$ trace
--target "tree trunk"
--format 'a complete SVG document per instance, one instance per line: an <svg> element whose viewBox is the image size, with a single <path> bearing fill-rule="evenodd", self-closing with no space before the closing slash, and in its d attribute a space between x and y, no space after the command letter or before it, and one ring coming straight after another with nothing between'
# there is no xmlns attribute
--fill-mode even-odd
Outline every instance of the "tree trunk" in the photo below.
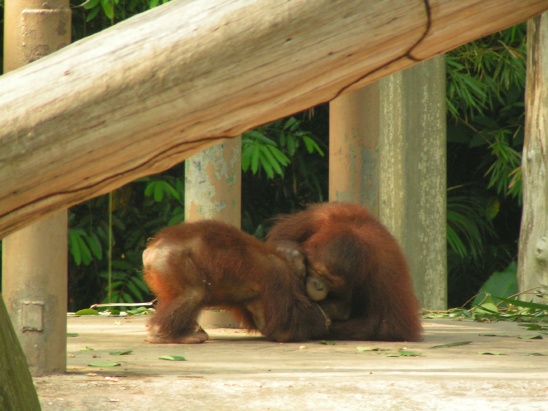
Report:
<svg viewBox="0 0 548 411"><path fill-rule="evenodd" d="M527 39L528 51L526 87L526 113L525 136L522 161L523 185L523 206L518 259L518 279L520 292L527 291L521 298L525 300L536 300L540 302L546 302L546 298L535 298L531 296L535 290L548 295L548 138L548 12L529 20L527 28Z"/></svg>
<svg viewBox="0 0 548 411"><path fill-rule="evenodd" d="M40 410L40 405L27 364L25 357L11 323L1 295L0 296L0 405L0 410L11 411L26 410L31 411Z"/></svg>
<svg viewBox="0 0 548 411"><path fill-rule="evenodd" d="M327 101L347 91L351 91L391 73L480 37L513 25L548 9L548 0L353 0L341 1L219 0L201 1L179 0L142 14L4 76L0 80L0 238L49 213L110 191L139 177L163 171L224 137L234 137L253 127Z"/></svg>

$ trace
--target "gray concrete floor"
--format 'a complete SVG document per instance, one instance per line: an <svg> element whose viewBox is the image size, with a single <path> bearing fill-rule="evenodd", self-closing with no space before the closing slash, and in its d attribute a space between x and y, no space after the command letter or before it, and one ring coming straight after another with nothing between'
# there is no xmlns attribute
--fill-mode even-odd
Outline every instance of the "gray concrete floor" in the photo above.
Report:
<svg viewBox="0 0 548 411"><path fill-rule="evenodd" d="M460 322L449 320L428 320L424 322L424 341L420 343L338 342L334 345L325 345L317 342L295 343L274 343L266 341L259 335L250 335L238 329L209 329L210 341L200 345L154 345L144 342L146 318L69 317L68 332L79 336L68 338L68 374L34 378L43 411L70 410L230 410L469 410L548 410L548 334L542 340L522 338L535 333L509 322L491 323ZM387 357L402 347L423 355L415 357ZM434 345L471 340L469 345L431 349ZM158 359L163 355L183 355L187 361L169 361ZM92 363L114 362L122 364L113 368L87 366ZM357 347L386 348L390 351L358 351ZM116 356L108 353L132 349L130 355ZM505 355L482 355L482 351Z"/></svg>

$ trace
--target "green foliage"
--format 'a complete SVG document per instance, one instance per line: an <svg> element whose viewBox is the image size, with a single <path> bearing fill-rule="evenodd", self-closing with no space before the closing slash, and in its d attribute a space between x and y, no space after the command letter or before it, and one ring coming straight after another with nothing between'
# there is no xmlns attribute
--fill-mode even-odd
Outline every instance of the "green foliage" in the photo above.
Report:
<svg viewBox="0 0 548 411"><path fill-rule="evenodd" d="M132 0L128 1L120 0L89 0L80 5L87 11L86 22L90 22L102 13L110 22L110 24L114 24L115 21L120 21L139 13L158 6L158 5L167 3L170 0Z"/></svg>
<svg viewBox="0 0 548 411"><path fill-rule="evenodd" d="M75 312L75 315L80 316L99 315L99 313L97 310L89 308L84 308L86 309L82 309Z"/></svg>
<svg viewBox="0 0 548 411"><path fill-rule="evenodd" d="M186 361L186 358L182 356L176 355L163 355L158 358L160 359L170 361Z"/></svg>
<svg viewBox="0 0 548 411"><path fill-rule="evenodd" d="M444 344L435 345L430 347L431 349L435 349L453 347L467 345L471 344L473 342L471 341L454 341L456 342L452 342Z"/></svg>
<svg viewBox="0 0 548 411"><path fill-rule="evenodd" d="M70 253L76 265L89 265L94 257L100 261L102 258L102 245L96 233L94 232L88 233L83 228L71 227L68 234L69 236L68 241Z"/></svg>
<svg viewBox="0 0 548 411"><path fill-rule="evenodd" d="M469 145L471 149L483 147L485 156L479 164L479 168L488 179L487 188L495 188L497 193L505 197L509 195L521 200L521 149L523 142L524 105L526 36L525 25L523 24L463 46L447 55L447 102L450 118L449 142Z"/></svg>
<svg viewBox="0 0 548 411"><path fill-rule="evenodd" d="M182 190L182 186L181 180L176 180L175 183L178 187L176 188L172 186L169 182L163 180L159 180L153 181L148 180L147 185L145 189L145 196L153 197L154 201L159 203L163 201L164 197L169 196L177 201L181 201L181 197L177 189ZM147 179L143 179L142 181L147 181Z"/></svg>
<svg viewBox="0 0 548 411"><path fill-rule="evenodd" d="M72 39L75 41L98 32L119 22L138 14L168 2L170 0L71 0L72 20Z"/></svg>
<svg viewBox="0 0 548 411"><path fill-rule="evenodd" d="M304 146L306 150L310 155L316 153L324 157L323 149L321 149L317 139L310 131L303 130L301 122L294 117L290 117L284 120L279 120L247 132L242 135L242 168L244 172L250 170L254 175L258 173L261 168L270 180L276 175L283 177L285 168L291 163L291 159L297 157L300 149Z"/></svg>
<svg viewBox="0 0 548 411"><path fill-rule="evenodd" d="M253 233L258 237L264 237L266 230L265 223L269 224L273 216L299 209L310 203L323 201L326 195L327 185L327 164L324 155L327 145L327 105L315 108L315 114L308 112L267 124L242 135L242 168L244 172L242 176L242 209L242 227L247 231ZM316 133L322 134L322 138L318 137Z"/></svg>
<svg viewBox="0 0 548 411"><path fill-rule="evenodd" d="M511 130L505 129L501 129L493 135L489 143L489 147L490 153L494 159L493 163L489 166L485 174L490 179L487 188L495 188L497 193L506 196L510 195L516 198L521 202L522 191L521 174L521 148L519 152L513 145L514 136L510 136Z"/></svg>
<svg viewBox="0 0 548 411"><path fill-rule="evenodd" d="M525 23L462 46L446 55L448 123L448 186L455 188L448 192L448 227L449 303L453 306L461 305L478 290L492 272L503 270L516 257L522 194L521 173L521 156L524 132L524 104L526 36Z"/></svg>
<svg viewBox="0 0 548 411"><path fill-rule="evenodd" d="M250 169L253 174L257 174L260 166L264 170L269 178L274 178L274 173L283 176L283 170L290 162L289 158L278 148L278 144L273 140L267 137L263 132L267 130L258 129L249 131L243 134L242 139L242 168L244 172Z"/></svg>
<svg viewBox="0 0 548 411"><path fill-rule="evenodd" d="M449 195L447 199L447 237L448 245L453 252L463 259L470 258L477 261L480 257L485 247L485 239L495 234L491 220L487 216L488 208L486 202L482 200L480 196Z"/></svg>
<svg viewBox="0 0 548 411"><path fill-rule="evenodd" d="M492 297L497 300L501 300L499 304L504 303L511 307L513 306L518 307L522 309L529 310L528 314L534 314L538 317L542 317L548 315L548 304L537 303L528 301L522 301L517 299L517 295L513 298L509 298L497 296L493 295ZM539 297L546 297L546 295L539 294ZM542 320L548 320L547 318Z"/></svg>
<svg viewBox="0 0 548 411"><path fill-rule="evenodd" d="M471 320L481 322L504 321L514 321L519 322L529 330L547 332L548 328L548 305L523 301L516 298L505 298L487 295L481 302L469 309L463 308L457 308L441 311L424 311L422 316L426 319L446 318L460 320ZM505 302L505 307L500 304ZM525 338L519 336L515 338Z"/></svg>
<svg viewBox="0 0 548 411"><path fill-rule="evenodd" d="M453 119L460 122L467 122L479 116L491 115L497 107L506 107L516 102L516 96L525 86L526 24L521 24L504 31L499 32L462 46L446 55L446 65L448 81L447 92L448 111Z"/></svg>
<svg viewBox="0 0 548 411"><path fill-rule="evenodd" d="M111 215L109 219L109 196L102 196L72 208L69 218L69 245L72 258L69 262L69 305L72 310L100 302L107 303L126 303L139 302L152 299L141 272L141 256L146 244L147 239L164 226L178 223L184 219L184 206L183 167L179 166L164 174L142 178L112 193ZM110 230L114 240L109 251L109 234Z"/></svg>
<svg viewBox="0 0 548 411"><path fill-rule="evenodd" d="M100 275L106 285L105 294L106 294L101 303L132 303L145 301L145 299L149 299L150 292L143 278L142 272L135 269L141 265L135 265L136 262L141 260L141 252L131 252L134 255L122 256L123 259L117 259L112 262L111 282L110 284L106 281L109 276L108 271L102 271Z"/></svg>
<svg viewBox="0 0 548 411"><path fill-rule="evenodd" d="M478 295L474 298L473 305L481 305L488 295L494 295L506 298L518 294L517 269L517 265L514 260L504 271L493 273L481 288Z"/></svg>

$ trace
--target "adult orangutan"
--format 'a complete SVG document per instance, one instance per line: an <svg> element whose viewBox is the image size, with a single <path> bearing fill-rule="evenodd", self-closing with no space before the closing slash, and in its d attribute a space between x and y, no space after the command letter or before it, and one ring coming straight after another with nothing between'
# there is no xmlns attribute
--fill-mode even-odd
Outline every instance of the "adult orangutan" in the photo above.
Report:
<svg viewBox="0 0 548 411"><path fill-rule="evenodd" d="M261 331L268 339L276 341L298 341L325 337L330 322L320 307L306 296L304 288L304 266L300 254L288 252L283 255L263 242L227 224L218 221L207 220L191 223L185 223L163 229L148 244L143 254L144 278L158 299L155 315L150 320L147 341L154 343L202 343L208 339L207 333L197 324L196 319L202 308L212 306L229 309L235 312L249 329Z"/></svg>
<svg viewBox="0 0 548 411"><path fill-rule="evenodd" d="M311 299L318 301L328 317L334 320L330 327L328 339L355 340L420 341L422 328L419 313L419 304L413 292L413 286L405 258L396 240L380 222L365 208L359 205L346 203L325 203L314 205L303 211L279 218L267 236L267 242L289 254L295 251L304 253L307 263L306 290Z"/></svg>

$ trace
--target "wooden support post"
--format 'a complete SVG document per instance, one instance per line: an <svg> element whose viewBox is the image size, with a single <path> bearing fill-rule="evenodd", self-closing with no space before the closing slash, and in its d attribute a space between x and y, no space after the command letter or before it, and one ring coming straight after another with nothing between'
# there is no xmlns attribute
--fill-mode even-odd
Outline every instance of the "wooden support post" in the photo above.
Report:
<svg viewBox="0 0 548 411"><path fill-rule="evenodd" d="M393 74L352 94L339 97L331 103L330 116L330 200L362 203L372 210L398 239L408 259L416 293L423 306L430 309L445 309L447 302L446 222L445 91L445 68L444 57L440 56L401 72Z"/></svg>
<svg viewBox="0 0 548 411"><path fill-rule="evenodd" d="M548 292L548 136L548 11L528 21L527 30L527 48L526 108L525 137L522 160L523 186L523 209L519 244L518 267L518 281L520 291L531 291L527 294L522 295L522 299L546 303ZM533 297L532 291L538 291L544 293L544 297Z"/></svg>
<svg viewBox="0 0 548 411"><path fill-rule="evenodd" d="M64 209L7 236L3 241L2 282L2 293L15 330L27 359L28 365L33 376L64 372L66 367L67 254L67 210ZM32 0L7 0L5 11L5 49L4 70L9 71L36 60L65 46L70 43L71 27L71 14L68 0L51 0L47 2ZM40 170L35 170L35 174L40 174Z"/></svg>

